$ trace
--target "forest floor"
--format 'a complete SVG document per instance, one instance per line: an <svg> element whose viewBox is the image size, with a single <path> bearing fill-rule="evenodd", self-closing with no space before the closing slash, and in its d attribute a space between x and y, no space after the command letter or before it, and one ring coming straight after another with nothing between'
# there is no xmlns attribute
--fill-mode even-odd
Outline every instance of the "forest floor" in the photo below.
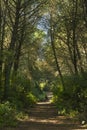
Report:
<svg viewBox="0 0 87 130"><path fill-rule="evenodd" d="M37 103L35 107L31 108L29 111L29 117L25 120L21 120L18 127L14 128L8 128L0 129L1 130L87 130L87 126L83 126L78 122L76 120L65 116L61 116L57 114L57 110L54 104L52 104L49 102L39 102L41 103Z"/></svg>

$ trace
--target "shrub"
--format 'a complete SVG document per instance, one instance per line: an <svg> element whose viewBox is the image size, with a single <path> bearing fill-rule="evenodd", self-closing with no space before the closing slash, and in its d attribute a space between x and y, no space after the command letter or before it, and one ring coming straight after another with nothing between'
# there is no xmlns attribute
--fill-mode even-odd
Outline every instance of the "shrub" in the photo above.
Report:
<svg viewBox="0 0 87 130"><path fill-rule="evenodd" d="M45 92L41 93L43 94L39 94L38 100L41 101L46 101L47 100L47 96Z"/></svg>
<svg viewBox="0 0 87 130"><path fill-rule="evenodd" d="M56 81L56 82L53 87L53 100L56 104L58 108L58 110L63 111L66 113L71 113L69 112L74 111L83 112L86 104L87 98L87 81L86 76L82 75L76 75L78 76L72 75L70 76L65 76L64 79L65 84L65 88L64 90L60 82Z"/></svg>
<svg viewBox="0 0 87 130"><path fill-rule="evenodd" d="M41 86L37 83L34 83L36 84L32 87L31 91L34 96L35 94L35 98L36 97L38 101L45 101L47 97L46 94L46 93L42 88L41 90Z"/></svg>
<svg viewBox="0 0 87 130"><path fill-rule="evenodd" d="M0 104L0 126L16 126L17 125L16 114L16 110L13 108L11 106L9 102L5 102L5 103Z"/></svg>
<svg viewBox="0 0 87 130"><path fill-rule="evenodd" d="M27 94L26 93L25 100L25 106L31 106L36 103L37 100L35 96L30 92Z"/></svg>
<svg viewBox="0 0 87 130"><path fill-rule="evenodd" d="M35 102L36 104L37 99L35 95L34 97L34 95L31 88L33 88L34 84L34 83L27 78L25 77L27 76L21 75L17 75L17 78L16 76L14 82L12 82L12 85L10 89L10 94L8 95L10 95L8 99L11 103L12 105L13 103L14 108L15 106L17 110L23 110L23 109L33 105Z"/></svg>

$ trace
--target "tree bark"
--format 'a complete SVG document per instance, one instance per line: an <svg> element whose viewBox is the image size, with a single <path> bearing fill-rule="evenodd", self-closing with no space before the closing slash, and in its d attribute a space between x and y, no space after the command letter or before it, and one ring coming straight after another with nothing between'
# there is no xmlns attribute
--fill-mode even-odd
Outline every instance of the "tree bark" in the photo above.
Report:
<svg viewBox="0 0 87 130"><path fill-rule="evenodd" d="M4 42L6 30L5 29L6 25L6 21L7 11L5 7L3 10L3 4L1 0L0 1L0 86L2 89L3 85L2 86L3 82L3 79L2 81L3 75L3 61L4 51L3 53Z"/></svg>
<svg viewBox="0 0 87 130"><path fill-rule="evenodd" d="M15 47L17 43L18 35L19 20L20 18L20 7L21 1L18 1L16 4L16 11L15 16L15 20L12 30L13 28L12 35L10 45L8 49L8 53L9 51L10 53L7 58L7 63L5 65L4 78L5 76L4 89L4 100L6 97L7 99L9 95L8 95L10 84L10 77L12 66L14 61Z"/></svg>
<svg viewBox="0 0 87 130"><path fill-rule="evenodd" d="M78 5L77 7L78 3L78 0L74 1L76 2L73 1L73 30L71 31L73 31L72 35L74 36L72 37L73 43L73 61L74 69L76 76L78 73L77 60L76 44L77 44L76 34L77 20L77 9Z"/></svg>
<svg viewBox="0 0 87 130"><path fill-rule="evenodd" d="M57 69L58 72L63 86L63 89L65 89L64 81L63 78L60 68L59 64L56 53L54 42L54 29L52 23L53 25L52 20L52 15L50 15L51 19L50 20L50 30L51 44L53 52L56 65Z"/></svg>

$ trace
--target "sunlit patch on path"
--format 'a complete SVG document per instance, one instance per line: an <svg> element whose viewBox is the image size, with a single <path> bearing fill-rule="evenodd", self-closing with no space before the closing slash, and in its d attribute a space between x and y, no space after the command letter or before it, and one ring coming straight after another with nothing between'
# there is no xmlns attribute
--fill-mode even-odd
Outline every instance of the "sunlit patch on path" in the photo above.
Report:
<svg viewBox="0 0 87 130"><path fill-rule="evenodd" d="M49 93L49 100L48 98L47 102L40 102L36 104L36 106L28 110L29 116L26 120L22 120L17 128L9 128L8 129L6 128L1 130L87 130L87 127L85 126L80 125L77 121L68 117L64 116L60 116L58 115L58 111L55 106L55 105L50 103L50 100L52 96L52 93Z"/></svg>

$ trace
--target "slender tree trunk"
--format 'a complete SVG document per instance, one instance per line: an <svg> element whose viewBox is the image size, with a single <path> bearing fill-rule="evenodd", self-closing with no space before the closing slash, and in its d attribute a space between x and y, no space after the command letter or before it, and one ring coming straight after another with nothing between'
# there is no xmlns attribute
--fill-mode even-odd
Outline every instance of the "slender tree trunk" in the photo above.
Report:
<svg viewBox="0 0 87 130"><path fill-rule="evenodd" d="M87 27L87 0L83 0L82 2L83 10L83 14L85 23L86 29Z"/></svg>
<svg viewBox="0 0 87 130"><path fill-rule="evenodd" d="M7 100L8 98L9 93L9 89L10 85L9 87L10 83L10 66L5 65L7 66L5 66L4 74L5 78L4 83L4 91L3 100Z"/></svg>
<svg viewBox="0 0 87 130"><path fill-rule="evenodd" d="M83 15L84 19L86 28L87 28L87 0L82 0ZM86 60L87 62L87 47L85 43L81 45L83 45L83 47L85 54Z"/></svg>
<svg viewBox="0 0 87 130"><path fill-rule="evenodd" d="M1 0L0 1L0 86L1 88L2 78L2 51L1 38L1 31L2 19L2 13L1 4Z"/></svg>
<svg viewBox="0 0 87 130"><path fill-rule="evenodd" d="M5 36L6 30L5 31L6 24L6 20L7 12L6 7L4 10L3 7L2 1L0 1L0 86L2 89L3 85L2 86L3 82L2 77L3 79L2 75L3 77L3 66L2 68L3 64L3 57L4 53L3 55L3 49Z"/></svg>
<svg viewBox="0 0 87 130"><path fill-rule="evenodd" d="M73 35L72 33L73 37L72 39L73 41L73 61L75 74L78 74L77 59L77 54L76 45L77 43L76 34L77 20L77 8L78 0L74 1L76 2L73 2L73 14L74 12L73 17L73 31L72 29L73 33Z"/></svg>
<svg viewBox="0 0 87 130"><path fill-rule="evenodd" d="M76 44L77 54L79 62L80 70L82 74L84 71L84 69L82 65L82 60L80 52L78 45L79 44Z"/></svg>
<svg viewBox="0 0 87 130"><path fill-rule="evenodd" d="M57 69L58 72L62 83L64 89L65 89L63 77L61 72L59 64L56 53L54 42L54 30L52 24L52 17L51 15L50 24L50 29L51 27L50 31L51 43L51 44L54 56Z"/></svg>
<svg viewBox="0 0 87 130"><path fill-rule="evenodd" d="M24 41L25 35L26 21L26 12L25 14L26 4L24 7L24 14L23 18L22 25L20 33L20 38L18 42L18 46L17 44L16 46L15 50L16 48L15 53L16 51L15 55L14 66L13 71L16 75L18 69L20 56L21 52L21 48Z"/></svg>
<svg viewBox="0 0 87 130"><path fill-rule="evenodd" d="M19 64L19 60L21 52L21 48L24 40L24 34L25 28L23 26L22 31L21 33L20 31L21 35L18 46L17 46L15 55L14 66L13 72L16 73L18 69Z"/></svg>
<svg viewBox="0 0 87 130"><path fill-rule="evenodd" d="M78 72L77 63L77 59L76 46L77 42L75 38L75 28L73 28L73 61L75 74L79 73Z"/></svg>
<svg viewBox="0 0 87 130"><path fill-rule="evenodd" d="M5 71L4 75L5 73L4 77L5 75L4 89L4 98L7 98L8 96L9 89L10 85L10 76L13 63L14 60L15 48L17 42L18 34L19 21L20 17L20 7L21 1L18 1L16 4L16 9L15 18L15 22L13 26L12 37L11 38L11 42L9 47L8 50L10 53L10 55L6 58L8 59L6 64L5 65L5 70L4 73Z"/></svg>
<svg viewBox="0 0 87 130"><path fill-rule="evenodd" d="M72 47L70 40L70 33L68 28L67 31L67 45L70 57L72 65L74 66L73 58L73 54ZM71 72L74 73L73 69Z"/></svg>
<svg viewBox="0 0 87 130"><path fill-rule="evenodd" d="M72 46L70 42L70 33L68 29L67 31L67 44L69 53L71 60L72 64L73 62L73 57L72 50Z"/></svg>

